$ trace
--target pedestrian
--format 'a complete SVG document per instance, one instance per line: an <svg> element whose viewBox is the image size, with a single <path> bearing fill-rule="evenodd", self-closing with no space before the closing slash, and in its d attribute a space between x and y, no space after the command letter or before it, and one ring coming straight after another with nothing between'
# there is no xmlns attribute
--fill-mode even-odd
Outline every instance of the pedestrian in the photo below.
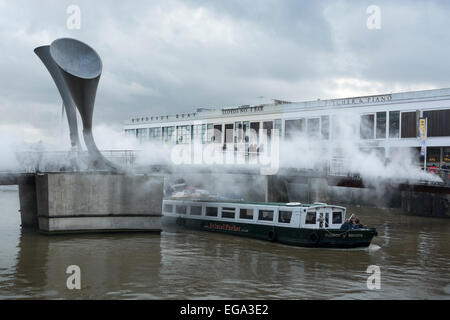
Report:
<svg viewBox="0 0 450 320"><path fill-rule="evenodd" d="M430 168L429 167L429 172L432 173L436 173L437 172L437 168L435 164L432 164Z"/></svg>

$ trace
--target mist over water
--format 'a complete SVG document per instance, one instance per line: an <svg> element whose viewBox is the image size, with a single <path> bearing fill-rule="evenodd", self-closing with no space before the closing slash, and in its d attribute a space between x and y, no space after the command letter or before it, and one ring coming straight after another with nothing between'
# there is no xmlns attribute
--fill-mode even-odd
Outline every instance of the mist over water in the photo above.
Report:
<svg viewBox="0 0 450 320"><path fill-rule="evenodd" d="M314 137L307 131L290 132L290 139L274 139L279 133L272 129L271 139L266 138L267 131L261 130L258 140L256 132L250 131L248 144L241 143L238 147L236 154L230 145L224 154L223 145L218 143L202 144L195 141L193 145L175 143L177 137L172 137L171 143L163 143L159 141L151 141L148 137L140 138L125 134L121 128L101 124L94 127L94 137L100 150L105 150L105 156L111 150L116 152L114 156L123 151L133 151L133 168L128 168L132 174L134 168L143 168L155 165L163 165L169 168L176 168L180 165L188 164L184 172L178 171L174 178L184 178L196 182L190 176L189 165L199 166L204 170L219 171L223 168L241 167L246 168L269 168L269 174L276 174L280 169L287 168L322 171L328 169L330 174L344 175L351 174L360 176L366 185L375 187L378 198L385 193L386 186L405 182L414 183L421 181L441 182L440 177L423 171L417 164L416 155L408 148L399 148L389 154L389 158L379 155L374 148L364 148L365 141L359 139L360 123L359 115L344 111L338 117L334 117L329 130L334 132L330 139L322 140L320 130ZM69 136L66 122L61 122L54 132L61 132L57 138L46 140L25 141L25 136L4 130L0 131L0 171L19 171L24 169L32 173L37 167L41 171L51 168L58 170L67 170L70 166L67 154L70 150ZM211 175L208 180L216 181L216 191L228 193L232 192L239 193L236 186L234 191L229 187L242 185L246 188L261 189L263 185L260 180L242 182L238 177L219 175ZM243 149L257 143L260 148L259 156L254 153L246 159L244 155L248 150ZM232 136L236 132L232 131L224 133Z"/></svg>

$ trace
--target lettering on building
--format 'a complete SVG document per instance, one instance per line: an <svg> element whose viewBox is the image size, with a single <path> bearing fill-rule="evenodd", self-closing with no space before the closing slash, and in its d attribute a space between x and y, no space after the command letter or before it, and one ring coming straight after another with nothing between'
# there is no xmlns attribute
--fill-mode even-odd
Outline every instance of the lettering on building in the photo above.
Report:
<svg viewBox="0 0 450 320"><path fill-rule="evenodd" d="M222 109L222 113L223 115L234 114L251 113L255 112L259 112L263 111L264 106L253 106L246 105L235 108L224 108Z"/></svg>
<svg viewBox="0 0 450 320"><path fill-rule="evenodd" d="M385 94L387 95L367 96L350 98L338 99L329 100L327 101L327 105L337 106L344 105L366 104L375 103L379 103L388 102L392 100L392 95L390 94Z"/></svg>

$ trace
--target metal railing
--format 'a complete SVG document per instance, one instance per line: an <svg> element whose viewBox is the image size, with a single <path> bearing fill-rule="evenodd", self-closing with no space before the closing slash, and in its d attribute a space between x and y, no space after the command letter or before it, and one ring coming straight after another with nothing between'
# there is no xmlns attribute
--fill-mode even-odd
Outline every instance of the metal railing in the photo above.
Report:
<svg viewBox="0 0 450 320"><path fill-rule="evenodd" d="M445 169L434 167L427 167L426 170L426 172L430 173L439 177L443 180L443 182L446 186L450 186L450 169ZM420 169L424 170L424 168L422 168Z"/></svg>
<svg viewBox="0 0 450 320"><path fill-rule="evenodd" d="M49 172L70 170L74 165L74 163L87 163L89 158L87 151L25 151L21 152L16 152L16 159L18 160L19 166L22 172L28 173L40 171L44 171ZM105 150L100 152L109 160L122 166L130 168L134 166L136 162L138 151L132 150Z"/></svg>
<svg viewBox="0 0 450 320"><path fill-rule="evenodd" d="M20 170L13 170L18 172L31 173L39 171L43 172L70 171L74 157L80 162L88 162L88 153L85 151L81 152L67 151L27 151L25 152L17 152L16 157L20 165ZM334 157L327 161L323 161L308 169L325 175L343 177L360 178L359 174L351 171L346 164L344 157ZM101 153L109 160L125 168L132 168L137 167L139 157L142 151L138 150L102 150ZM219 148L213 152L224 159L236 159L240 157L242 161L237 164L254 165L260 165L260 152L233 150L225 150ZM442 168L427 167L426 171L441 178L446 186L450 186L450 169ZM228 164L225 160L224 164Z"/></svg>

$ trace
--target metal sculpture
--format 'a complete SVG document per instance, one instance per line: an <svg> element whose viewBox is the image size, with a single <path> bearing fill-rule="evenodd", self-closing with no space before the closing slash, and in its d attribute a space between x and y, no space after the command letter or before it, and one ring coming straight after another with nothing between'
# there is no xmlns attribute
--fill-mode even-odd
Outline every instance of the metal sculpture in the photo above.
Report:
<svg viewBox="0 0 450 320"><path fill-rule="evenodd" d="M65 104L70 128L77 127L76 118L72 113L74 110L73 105L75 105L79 112L83 123L83 138L91 159L92 166L97 169L105 169L117 171L117 167L109 161L101 154L96 145L92 133L92 123L94 106L97 88L102 70L102 63L100 57L91 47L84 43L75 39L67 38L61 38L52 42L50 46L39 47L35 49L36 54L41 58L55 81ZM76 130L71 131L71 136L76 133L77 138L79 136Z"/></svg>
<svg viewBox="0 0 450 320"><path fill-rule="evenodd" d="M45 66L52 77L61 96L66 113L68 122L70 135L71 145L81 151L81 146L79 138L77 123L76 110L72 97L67 87L60 71L58 67L52 58L50 54L50 46L46 45L34 49L35 54L39 57Z"/></svg>

